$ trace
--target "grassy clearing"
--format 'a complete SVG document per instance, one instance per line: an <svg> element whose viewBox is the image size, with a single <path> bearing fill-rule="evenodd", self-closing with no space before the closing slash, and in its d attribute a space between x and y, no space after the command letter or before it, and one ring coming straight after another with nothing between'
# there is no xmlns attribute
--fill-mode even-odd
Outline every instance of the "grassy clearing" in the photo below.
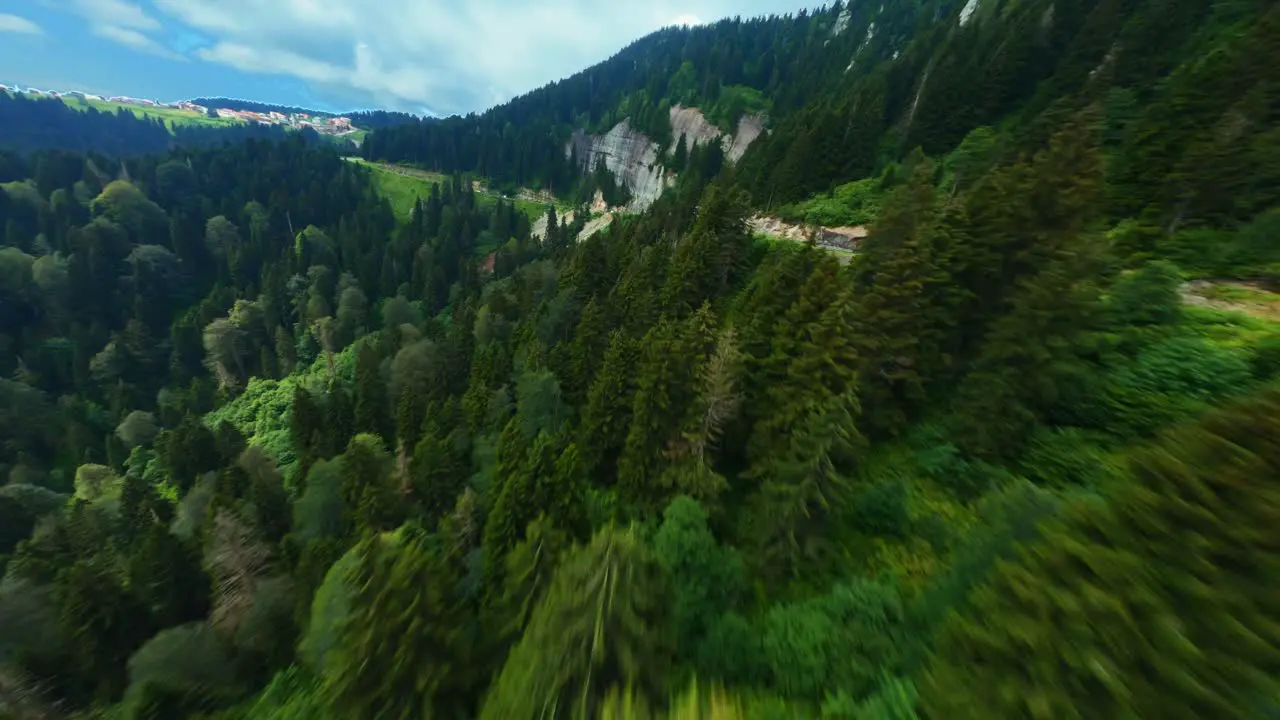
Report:
<svg viewBox="0 0 1280 720"><path fill-rule="evenodd" d="M361 158L347 158L351 161L372 169L376 189L390 201L397 217L402 220L409 218L415 201L429 196L432 184L448 182L448 175L401 165L392 165L370 162ZM545 204L517 198L511 201L533 221L547 212ZM498 194L491 191L477 192L478 203L483 207L495 204L499 198ZM558 207L561 212L566 208Z"/></svg>
<svg viewBox="0 0 1280 720"><path fill-rule="evenodd" d="M63 96L62 100L68 107L85 112L91 108L103 112L115 113L122 109L128 111L141 118L154 118L162 120L171 130L175 127L184 126L228 127L241 124L241 121L225 118L211 118L197 113L179 109L135 106L101 100L91 100Z"/></svg>
<svg viewBox="0 0 1280 720"><path fill-rule="evenodd" d="M444 182L447 178L440 174L406 168L396 168L366 161L359 158L348 158L348 160L366 167L372 170L372 177L376 190L390 202L393 211L397 218L402 221L409 219L416 200L430 196L432 184Z"/></svg>

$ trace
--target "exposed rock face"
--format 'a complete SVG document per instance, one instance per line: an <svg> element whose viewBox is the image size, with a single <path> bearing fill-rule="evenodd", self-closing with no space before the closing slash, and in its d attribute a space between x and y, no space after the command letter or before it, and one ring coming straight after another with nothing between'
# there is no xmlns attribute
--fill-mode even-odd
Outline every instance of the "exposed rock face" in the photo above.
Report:
<svg viewBox="0 0 1280 720"><path fill-rule="evenodd" d="M540 239L546 235L548 220L548 216L542 213L532 224L530 234L531 238ZM575 213L572 209L563 214L563 216L558 216L558 221L562 224L568 224L573 222L575 218Z"/></svg>
<svg viewBox="0 0 1280 720"><path fill-rule="evenodd" d="M723 133L719 128L709 122L698 108L687 108L676 105L670 108L669 116L672 129L672 137L673 147L683 137L689 150L699 144L704 144L719 140Z"/></svg>
<svg viewBox="0 0 1280 720"><path fill-rule="evenodd" d="M666 184L662 167L659 161L659 146L642 133L632 128L628 120L624 120L602 136L588 135L580 129L575 131L565 151L567 157L576 150L581 171L590 171L602 158L607 168L631 191L632 199L628 209L637 212L644 210L660 195Z"/></svg>
<svg viewBox="0 0 1280 720"><path fill-rule="evenodd" d="M756 214L749 219L749 227L754 232L799 242L806 242L812 233L817 233L816 244L824 248L856 251L860 243L868 234L868 229L864 226L821 227L800 225L787 222L775 217Z"/></svg>
<svg viewBox="0 0 1280 720"><path fill-rule="evenodd" d="M589 238L593 235L606 229L611 225L614 219L614 212L606 212L606 213L587 222L577 237L577 241L581 242Z"/></svg>
<svg viewBox="0 0 1280 720"><path fill-rule="evenodd" d="M576 152L580 171L591 171L602 158L607 168L631 191L632 199L626 210L638 213L649 207L661 194L665 188L674 185L676 175L666 171L661 163L659 146L644 134L631 127L628 120L623 120L603 136L589 135L580 129L575 131L565 149L566 158ZM677 106L670 110L674 144L684 135L687 146L716 141L721 142L729 162L737 162L750 146L765 130L763 117L754 115L743 116L734 135L728 135L707 121L699 109Z"/></svg>
<svg viewBox="0 0 1280 720"><path fill-rule="evenodd" d="M720 141L729 161L736 162L741 158L748 148L764 131L764 118L758 115L745 115L739 119L737 131L734 135L730 136L708 121L698 108L687 108L677 105L670 109L673 143L678 143L681 137L685 138L686 146L692 149L696 144Z"/></svg>
<svg viewBox="0 0 1280 720"><path fill-rule="evenodd" d="M736 135L732 138L732 142L726 150L726 158L735 163L741 158L752 143L765 132L765 122L763 117L759 115L745 115L739 119Z"/></svg>

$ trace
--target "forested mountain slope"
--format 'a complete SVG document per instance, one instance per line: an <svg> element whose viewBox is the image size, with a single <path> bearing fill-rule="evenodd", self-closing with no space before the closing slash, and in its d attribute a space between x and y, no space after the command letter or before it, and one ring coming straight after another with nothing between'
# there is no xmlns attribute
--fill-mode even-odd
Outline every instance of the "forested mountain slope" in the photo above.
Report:
<svg viewBox="0 0 1280 720"><path fill-rule="evenodd" d="M62 152L4 157L0 223L0 717L269 719L480 718L1267 718L1279 709L1280 322L1183 302L1185 280L1245 279L1264 296L1280 267L1277 163L1280 6L1261 2L978 2L904 3L657 33L596 68L485 114L374 132L385 157L530 184L610 185L609 173L557 165L574 130L602 134L623 118L656 139L675 99L720 123L766 110L772 130L727 166L717 143L664 150L677 174L651 206L582 241L553 213L535 241L527 215L505 202L480 202L466 177L449 176L399 221L364 167L297 140L185 150L113 163ZM752 237L748 218L761 208L814 221L867 224L871 231L847 267L816 246Z"/></svg>
<svg viewBox="0 0 1280 720"><path fill-rule="evenodd" d="M283 140L289 131L282 127L246 123L222 127L191 125L168 126L162 119L138 116L124 108L112 113L91 108L76 111L57 98L34 98L0 91L0 150L23 154L44 150L60 150L120 157L162 153L173 147L206 147L251 140ZM309 142L319 142L320 135L304 129L298 133Z"/></svg>

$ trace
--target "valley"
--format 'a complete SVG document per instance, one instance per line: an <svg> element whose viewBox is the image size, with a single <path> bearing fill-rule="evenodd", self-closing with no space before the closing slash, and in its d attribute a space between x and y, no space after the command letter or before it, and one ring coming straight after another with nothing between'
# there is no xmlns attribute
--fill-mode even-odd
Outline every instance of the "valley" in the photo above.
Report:
<svg viewBox="0 0 1280 720"><path fill-rule="evenodd" d="M298 83L282 97L377 98L402 109L448 101L463 110L446 118L360 110L364 141L251 123L0 94L0 715L5 720L1022 720L1026 718L1264 718L1280 713L1280 567L1275 554L1280 482L1280 3L1197 0L889 0L712 19L651 30L644 6L565 18L472 2L456 23L442 5L421 13L353 0L321 9L302 2L240 17L209 5L186 20L255 39L217 68L213 45L174 63L236 92L264 81ZM18 6L0 15L7 48L56 48L71 68L100 56L109 40L74 24L47 33ZM564 77L561 52L600 52L580 31L607 23L641 36ZM300 108L211 98L239 116L302 117ZM141 39L169 32L131 14Z"/></svg>

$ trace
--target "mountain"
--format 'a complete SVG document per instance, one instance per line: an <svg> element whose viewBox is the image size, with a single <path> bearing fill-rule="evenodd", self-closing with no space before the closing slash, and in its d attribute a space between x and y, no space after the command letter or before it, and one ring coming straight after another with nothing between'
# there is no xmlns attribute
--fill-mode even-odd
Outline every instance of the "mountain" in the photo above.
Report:
<svg viewBox="0 0 1280 720"><path fill-rule="evenodd" d="M506 183L569 192L579 169L591 170L587 156L567 157L574 132L622 135L622 146L646 148L613 170L633 192L654 187L651 156L666 170L676 169L674 124L684 117L678 108L697 108L720 130L731 133L742 118L768 117L767 130L739 162L736 175L761 207L796 202L846 181L875 175L916 146L933 155L951 152L973 131L998 126L1003 154L1036 150L1067 115L1093 103L1103 108L1110 142L1121 144L1117 166L1140 168L1152 160L1161 164L1157 175L1201 165L1185 154L1209 142L1230 113L1243 113L1241 148L1267 135L1265 89L1272 75L1258 63L1273 50L1267 27L1257 25L1266 3L1130 1L935 2L834 5L818 12L662 30L632 44L607 61L479 115L390 129L370 136L362 151L369 159L410 163L441 172L473 172ZM1121 183L1128 198L1114 211L1129 214L1169 196L1136 177ZM1266 193L1230 218L1239 222L1275 198ZM1218 180L1201 174L1187 179L1207 195ZM1197 58L1215 58L1213 68L1196 67ZM1232 83L1217 82L1221 73L1231 74Z"/></svg>
<svg viewBox="0 0 1280 720"><path fill-rule="evenodd" d="M1280 445L1280 5L1259 0L888 0L652 34L600 65L475 116L417 120L372 131L361 159L296 135L102 157L96 130L76 148L0 155L0 717L242 720L440 718L1260 718L1276 715L1280 607L1274 593ZM64 111L31 102L14 133L39 138L38 121Z"/></svg>

